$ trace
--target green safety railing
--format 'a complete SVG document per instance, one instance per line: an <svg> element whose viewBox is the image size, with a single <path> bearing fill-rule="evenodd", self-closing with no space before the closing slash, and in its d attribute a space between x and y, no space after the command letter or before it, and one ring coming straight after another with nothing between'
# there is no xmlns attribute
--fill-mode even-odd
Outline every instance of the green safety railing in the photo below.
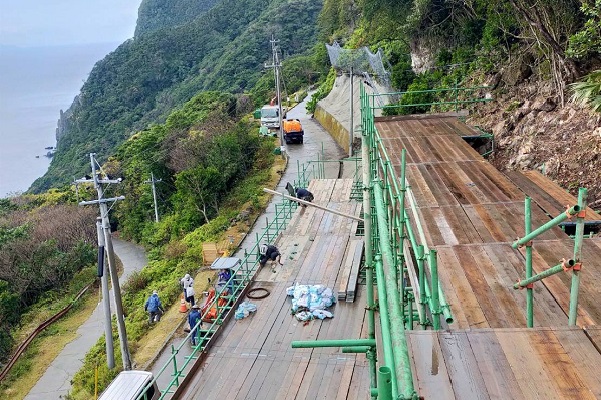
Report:
<svg viewBox="0 0 601 400"><path fill-rule="evenodd" d="M172 378L166 388L162 389L160 399L164 399L175 393L175 389L180 386L180 379L186 378L185 371L209 345L211 339L233 308L244 291L243 289L252 281L259 268L258 262L260 257L259 247L261 242L272 242L280 232L285 230L294 212L299 204L295 202L283 199L280 204L275 204L275 217L270 221L266 218L266 227L261 234L256 234L256 242L249 250L245 249L240 263L233 271L231 278L217 289L213 301L206 307L206 311L201 315L201 321L195 327L191 327L190 332L178 346L171 346L171 356L155 375L152 381L147 384L146 388L150 388L166 373L170 373ZM325 177L324 161L322 157L319 161L313 161L306 165L298 165L298 173L293 185L306 187L311 179L319 179ZM185 357L185 361L178 366L177 356L183 347L186 346L195 330L197 332L196 345L192 347L192 353ZM210 310L215 307L216 311L216 318L206 327L207 322L202 322ZM224 306L219 306L219 299L226 299L228 303ZM137 400L145 398L143 394Z"/></svg>
<svg viewBox="0 0 601 400"><path fill-rule="evenodd" d="M534 296L533 283L558 273L572 271L570 294L570 300L568 316L568 326L576 326L582 250L587 202L587 188L579 188L578 203L533 231L531 229L531 197L525 197L525 235L517 240L511 245L515 249L525 246L525 270L526 278L513 285L514 289L526 289L526 307L527 327L533 328L534 324ZM574 237L574 248L572 258L565 259L558 264L533 276L532 254L533 239L545 232L560 224L567 219L571 218L576 215L576 233Z"/></svg>
<svg viewBox="0 0 601 400"><path fill-rule="evenodd" d="M486 89L490 89L489 86L464 87L456 86L451 88L444 88L410 91L384 93L369 95L375 97L388 96L401 97L407 94L429 94L427 93L438 94L440 98L446 96L449 98L438 101L419 103L401 104L397 103L391 104L385 104L377 106L374 104L370 105L372 109L397 109L430 106L446 106L450 105L454 106L454 110L458 111L460 105L492 101L492 97L488 96L482 97L475 97L463 99L459 97L462 93L468 96Z"/></svg>

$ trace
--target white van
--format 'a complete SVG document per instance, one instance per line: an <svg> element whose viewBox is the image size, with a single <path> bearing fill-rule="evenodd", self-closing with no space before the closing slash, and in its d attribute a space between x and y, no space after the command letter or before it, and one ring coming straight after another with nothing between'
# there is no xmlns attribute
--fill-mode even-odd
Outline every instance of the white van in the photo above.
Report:
<svg viewBox="0 0 601 400"><path fill-rule="evenodd" d="M115 378L101 395L98 400L155 400L160 398L161 394L156 383L149 387L146 386L153 380L153 373L145 371L129 370L131 371L123 371Z"/></svg>

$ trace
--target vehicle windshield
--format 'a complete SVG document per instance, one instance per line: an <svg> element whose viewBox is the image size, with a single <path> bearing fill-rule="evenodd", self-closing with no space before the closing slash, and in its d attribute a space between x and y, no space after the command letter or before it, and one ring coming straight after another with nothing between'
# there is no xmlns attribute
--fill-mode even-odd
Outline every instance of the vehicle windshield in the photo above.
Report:
<svg viewBox="0 0 601 400"><path fill-rule="evenodd" d="M261 112L261 116L267 118L273 118L278 117L278 111L279 110L270 108L268 109L262 109Z"/></svg>

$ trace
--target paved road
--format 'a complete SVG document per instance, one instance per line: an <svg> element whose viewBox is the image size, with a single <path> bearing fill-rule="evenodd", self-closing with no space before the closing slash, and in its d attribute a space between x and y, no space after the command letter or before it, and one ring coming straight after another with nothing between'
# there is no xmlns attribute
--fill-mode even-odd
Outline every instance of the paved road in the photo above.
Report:
<svg viewBox="0 0 601 400"><path fill-rule="evenodd" d="M287 118L296 118L300 119L305 133L304 138L304 144L291 144L286 146L289 157L288 165L275 191L285 192L286 183L296 181L298 174L298 166L317 160L317 155L323 151L324 160L341 160L346 154L316 120L307 115L304 102L288 112ZM243 258L245 249L250 250L256 243L257 232L259 236L265 229L267 220L272 221L275 216L275 204L281 202L281 198L273 198L262 215L258 219L255 225L242 242L239 249L233 256ZM338 178L341 168L338 162L325 163L325 177L334 179ZM169 359L171 355L170 351L164 351L153 365L151 370L156 375ZM171 373L163 373L157 381L159 388L163 389L167 387L172 378ZM179 366L183 365L184 357L191 353L189 346L183 346L177 357L177 362ZM175 336L164 348L169 350L172 344L176 349L184 338ZM174 367L170 366L165 371L172 372ZM350 173L348 168L344 175ZM352 169L354 174L354 163Z"/></svg>
<svg viewBox="0 0 601 400"><path fill-rule="evenodd" d="M24 399L29 400L49 400L58 399L67 394L71 387L71 381L74 375L83 366L83 359L85 355L104 333L104 313L102 303L99 303L88 319L78 329L77 336L72 342L68 343L49 366L44 374ZM132 272L141 270L147 263L146 254L142 247L117 239L113 239L113 245L115 253L122 261L124 270L120 280L122 284ZM111 289L111 307L114 312L114 302ZM115 363L120 363L121 359L116 359ZM120 345L117 341L115 347Z"/></svg>

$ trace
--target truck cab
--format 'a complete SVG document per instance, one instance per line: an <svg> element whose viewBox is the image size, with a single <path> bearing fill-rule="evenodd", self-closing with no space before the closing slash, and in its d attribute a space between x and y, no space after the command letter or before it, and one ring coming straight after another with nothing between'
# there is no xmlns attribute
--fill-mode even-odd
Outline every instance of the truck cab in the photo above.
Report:
<svg viewBox="0 0 601 400"><path fill-rule="evenodd" d="M279 129L280 125L279 108L277 105L273 106L274 105L266 105L261 108L260 121L262 126L266 127L270 130L275 130ZM285 115L285 111L283 110L283 111Z"/></svg>
<svg viewBox="0 0 601 400"><path fill-rule="evenodd" d="M100 396L98 400L155 400L160 398L161 394L155 382L150 386L154 375L150 372L137 370L121 371Z"/></svg>

